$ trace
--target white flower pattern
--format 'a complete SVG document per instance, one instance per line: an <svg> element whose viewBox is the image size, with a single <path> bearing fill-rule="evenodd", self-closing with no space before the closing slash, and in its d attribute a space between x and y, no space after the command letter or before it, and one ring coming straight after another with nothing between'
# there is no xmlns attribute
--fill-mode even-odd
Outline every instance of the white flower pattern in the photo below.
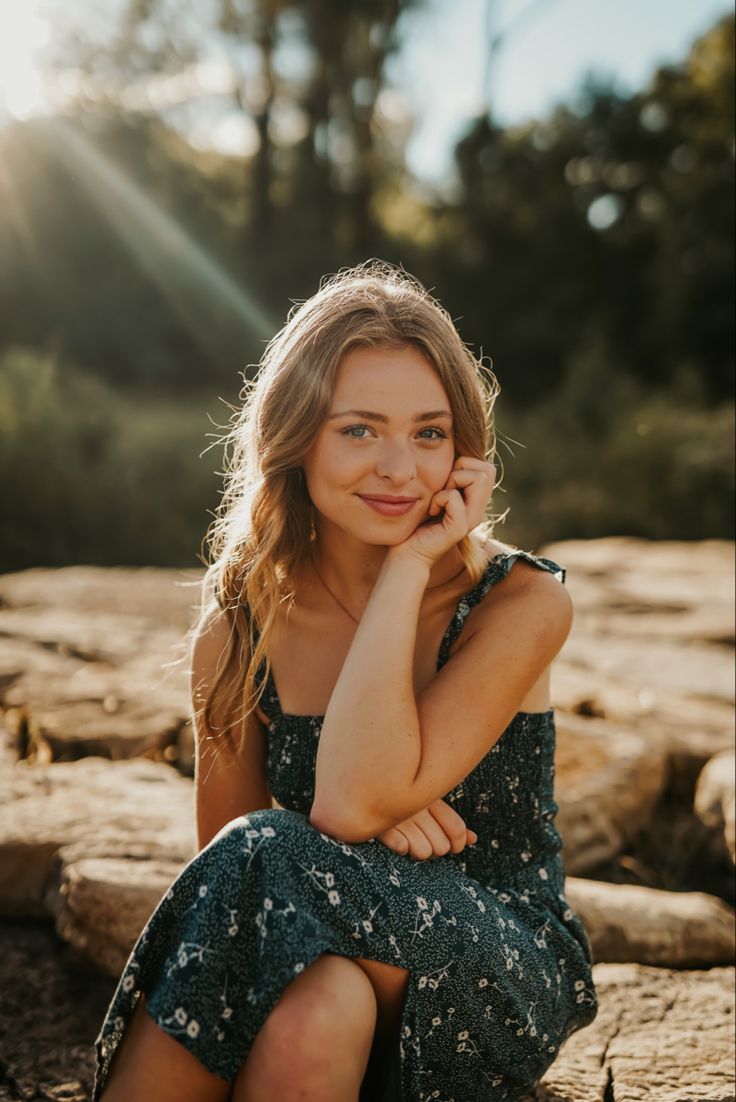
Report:
<svg viewBox="0 0 736 1102"><path fill-rule="evenodd" d="M582 923L565 898L561 839L553 821L557 810L553 795L555 732L553 711L517 714L483 761L445 798L480 835L473 849L424 862L396 854L377 841L345 844L313 828L307 819L314 795L314 771L322 718L283 715L271 677L267 679L261 704L271 719L267 762L269 789L285 809L257 811L235 820L186 866L155 910L133 950L98 1037L94 1100L98 1101L115 1052L142 990L154 1019L214 1073L233 1080L281 990L324 951L406 967L411 977L393 1052L405 1102L512 1102L531 1090L551 1064L566 1037L593 1021L597 1012L590 948ZM438 670L445 662L469 612L520 558L564 578L565 570L550 560L514 550L491 559L478 585L460 601L439 650Z"/></svg>

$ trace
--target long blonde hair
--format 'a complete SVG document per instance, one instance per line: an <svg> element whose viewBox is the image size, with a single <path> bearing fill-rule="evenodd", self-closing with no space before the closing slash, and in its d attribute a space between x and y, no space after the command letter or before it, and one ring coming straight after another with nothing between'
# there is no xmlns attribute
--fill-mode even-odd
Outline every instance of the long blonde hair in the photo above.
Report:
<svg viewBox="0 0 736 1102"><path fill-rule="evenodd" d="M460 337L448 313L413 276L385 261L371 260L323 279L317 293L290 311L285 325L267 345L254 382L246 382L241 395L242 404L226 437L225 492L207 536L210 563L204 578L203 611L215 600L231 622L229 652L201 712L208 735L228 735L257 706L269 672L268 646L280 602L293 602L295 569L308 557L314 535L313 508L302 476L301 463L324 423L331 404L338 368L346 353L360 346L416 347L433 367L446 390L454 420L457 453L489 461L495 459L494 403L500 388L492 371L473 355ZM480 577L487 560L467 535L457 547L474 585ZM223 730L212 730L212 713L215 700L227 719ZM490 534L496 517L487 519L481 527Z"/></svg>

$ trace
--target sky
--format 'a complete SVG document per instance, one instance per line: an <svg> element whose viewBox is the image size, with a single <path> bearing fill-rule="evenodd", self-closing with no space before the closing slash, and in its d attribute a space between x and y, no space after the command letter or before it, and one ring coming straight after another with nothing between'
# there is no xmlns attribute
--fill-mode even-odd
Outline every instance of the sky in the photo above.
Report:
<svg viewBox="0 0 736 1102"><path fill-rule="evenodd" d="M399 23L401 48L390 58L387 75L400 103L400 115L412 121L407 156L409 169L426 184L440 189L453 183L453 146L471 118L485 112L490 102L497 123L509 126L546 115L560 102L572 103L586 75L593 71L624 95L644 89L658 66L683 61L693 41L733 8L733 0L419 0L406 6ZM36 59L52 35L54 11L73 12L73 20L89 19L95 11L107 21L121 0L76 0L71 10L62 0L0 0L0 123L4 116L26 117L43 108L43 87ZM233 109L229 118L221 116L215 121L201 108L187 125L190 140L247 155L257 137L253 123ZM179 95L182 77L172 79L158 94ZM213 57L208 80L217 77L218 60Z"/></svg>
<svg viewBox="0 0 736 1102"><path fill-rule="evenodd" d="M452 170L452 144L460 135L469 117L484 112L490 99L496 122L506 126L547 115L557 102L571 102L589 70L614 78L615 91L629 94L644 88L659 65L684 60L693 41L734 8L731 0L489 0L446 0L428 0L422 10L407 11L402 18L403 49L390 66L391 82L403 92L418 122L406 153L410 168L422 179L439 184ZM484 88L488 40L500 35L488 87ZM490 5L493 23L486 20Z"/></svg>

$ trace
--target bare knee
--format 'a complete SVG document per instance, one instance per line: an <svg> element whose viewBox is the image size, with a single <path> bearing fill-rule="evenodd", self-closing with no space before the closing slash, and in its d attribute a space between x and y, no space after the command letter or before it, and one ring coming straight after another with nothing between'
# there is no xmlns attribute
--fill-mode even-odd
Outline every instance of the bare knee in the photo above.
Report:
<svg viewBox="0 0 736 1102"><path fill-rule="evenodd" d="M324 954L288 985L260 1031L267 1042L291 1061L300 1057L308 1060L318 1052L322 1042L341 1040L360 1046L362 1042L370 1047L377 1021L377 1004L373 986L364 972L352 960L333 954Z"/></svg>
<svg viewBox="0 0 736 1102"><path fill-rule="evenodd" d="M357 1097L368 1064L377 1019L377 1004L370 980L352 960L326 952L289 983L259 1031L233 1086L233 1102L270 1102L275 1097L283 1099L318 1099L322 1102L339 1102Z"/></svg>

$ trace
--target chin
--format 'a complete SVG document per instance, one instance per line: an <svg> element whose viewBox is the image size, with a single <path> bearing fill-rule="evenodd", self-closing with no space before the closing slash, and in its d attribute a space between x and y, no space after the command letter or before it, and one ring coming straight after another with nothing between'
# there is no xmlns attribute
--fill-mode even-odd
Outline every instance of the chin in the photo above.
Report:
<svg viewBox="0 0 736 1102"><path fill-rule="evenodd" d="M356 537L366 543L376 545L390 547L398 545L404 542L413 534L417 526L416 522L400 524L394 522L394 525L375 526L369 531L365 529L361 532L355 532Z"/></svg>
<svg viewBox="0 0 736 1102"><path fill-rule="evenodd" d="M347 525L344 517L332 521L336 528L340 529L346 536L366 545L391 547L402 543L409 538L414 530L415 525L407 524L391 526L378 524L370 525L363 524Z"/></svg>

